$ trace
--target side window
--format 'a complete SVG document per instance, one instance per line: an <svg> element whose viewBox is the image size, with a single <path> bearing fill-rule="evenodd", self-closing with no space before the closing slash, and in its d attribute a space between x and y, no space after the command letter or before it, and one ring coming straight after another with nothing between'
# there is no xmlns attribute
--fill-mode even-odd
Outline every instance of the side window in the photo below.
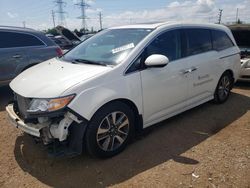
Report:
<svg viewBox="0 0 250 188"><path fill-rule="evenodd" d="M224 50L233 46L235 45L233 43L227 34L225 32L217 30L212 30L213 46L214 49L218 51L223 50Z"/></svg>
<svg viewBox="0 0 250 188"><path fill-rule="evenodd" d="M181 58L181 52L180 35L180 31L178 30L171 30L173 31L169 31L159 36L155 39L154 38L153 42L148 45L144 51L134 62L129 68L126 72L126 74L129 73L134 72L138 70L143 69L143 63L146 59L148 57L151 55L155 54L159 54L167 56L169 59L169 61L172 61Z"/></svg>
<svg viewBox="0 0 250 188"><path fill-rule="evenodd" d="M189 56L194 55L212 50L212 43L210 30L206 29L197 29L193 28L195 29L184 29L184 31L186 38L186 42L185 47L186 45L185 52L185 56Z"/></svg>
<svg viewBox="0 0 250 188"><path fill-rule="evenodd" d="M180 58L181 56L180 38L180 34L179 30L172 30L174 31L169 31L157 37L146 49L146 57L147 57L154 54L159 54L167 56L169 59L169 61L172 61Z"/></svg>
<svg viewBox="0 0 250 188"><path fill-rule="evenodd" d="M34 46L39 46L44 45L44 43L35 37L31 35L27 34L11 32L0 31L0 39L1 43L0 44L0 48L6 48L17 47Z"/></svg>
<svg viewBox="0 0 250 188"><path fill-rule="evenodd" d="M134 61L134 62L129 68L126 72L126 74L133 72L134 72L141 69L142 67L141 61L142 59L142 54L141 56Z"/></svg>

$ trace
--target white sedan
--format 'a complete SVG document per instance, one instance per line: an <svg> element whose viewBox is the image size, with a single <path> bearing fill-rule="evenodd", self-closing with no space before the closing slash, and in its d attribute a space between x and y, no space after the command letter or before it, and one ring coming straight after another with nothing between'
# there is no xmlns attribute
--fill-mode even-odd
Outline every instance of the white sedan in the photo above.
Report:
<svg viewBox="0 0 250 188"><path fill-rule="evenodd" d="M241 69L240 73L239 78L238 80L243 81L250 81L250 58L243 58L245 59L241 59Z"/></svg>

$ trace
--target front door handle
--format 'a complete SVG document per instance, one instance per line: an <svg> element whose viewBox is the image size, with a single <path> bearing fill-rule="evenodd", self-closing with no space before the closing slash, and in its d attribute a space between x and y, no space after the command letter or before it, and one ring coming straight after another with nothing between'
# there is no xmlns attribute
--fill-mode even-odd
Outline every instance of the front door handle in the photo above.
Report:
<svg viewBox="0 0 250 188"><path fill-rule="evenodd" d="M21 55L17 54L13 56L11 57L13 58L21 58Z"/></svg>
<svg viewBox="0 0 250 188"><path fill-rule="evenodd" d="M190 73L190 69L186 69L188 70L181 70L180 73L184 75Z"/></svg>

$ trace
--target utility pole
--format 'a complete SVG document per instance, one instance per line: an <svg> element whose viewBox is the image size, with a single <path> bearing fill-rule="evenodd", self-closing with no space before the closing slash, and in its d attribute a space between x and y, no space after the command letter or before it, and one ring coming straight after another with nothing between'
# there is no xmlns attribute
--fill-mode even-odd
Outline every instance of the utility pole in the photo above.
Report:
<svg viewBox="0 0 250 188"><path fill-rule="evenodd" d="M23 23L23 27L26 28L26 22L25 21L21 22Z"/></svg>
<svg viewBox="0 0 250 188"><path fill-rule="evenodd" d="M102 14L103 13L99 12L99 16L100 30L102 30L103 29L102 24Z"/></svg>
<svg viewBox="0 0 250 188"><path fill-rule="evenodd" d="M219 15L218 20L218 24L221 24L222 15L223 9L219 9Z"/></svg>
<svg viewBox="0 0 250 188"><path fill-rule="evenodd" d="M59 15L59 25L65 26L66 24L64 13L65 15L66 13L63 9L63 8L66 3L62 0L56 0L55 2L57 5L58 9L56 13L60 14Z"/></svg>
<svg viewBox="0 0 250 188"><path fill-rule="evenodd" d="M82 20L82 29L84 30L84 34L87 28L86 19L87 19L86 12L86 8L90 7L86 2L85 4L85 0L80 0L79 3L75 4L79 7L80 7L81 11L81 16L79 17L78 18Z"/></svg>
<svg viewBox="0 0 250 188"><path fill-rule="evenodd" d="M51 11L53 23L54 29L55 27L55 14L54 10Z"/></svg>
<svg viewBox="0 0 250 188"><path fill-rule="evenodd" d="M238 14L239 8L237 8L236 15L236 24L238 21Z"/></svg>

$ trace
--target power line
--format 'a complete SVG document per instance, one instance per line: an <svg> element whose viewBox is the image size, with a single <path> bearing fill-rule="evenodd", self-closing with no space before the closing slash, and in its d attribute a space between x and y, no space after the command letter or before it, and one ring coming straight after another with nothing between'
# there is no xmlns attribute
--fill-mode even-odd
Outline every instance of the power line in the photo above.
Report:
<svg viewBox="0 0 250 188"><path fill-rule="evenodd" d="M57 4L58 10L59 11L55 12L59 14L59 25L66 26L66 23L64 14L66 14L66 13L63 9L65 4L67 4L62 0L56 0L55 3Z"/></svg>
<svg viewBox="0 0 250 188"><path fill-rule="evenodd" d="M86 8L90 7L89 4L86 3L85 0L80 0L79 3L75 4L79 7L80 7L81 11L81 16L79 17L78 18L82 20L82 28L85 33L86 28L87 30L86 18L87 20L86 12Z"/></svg>

